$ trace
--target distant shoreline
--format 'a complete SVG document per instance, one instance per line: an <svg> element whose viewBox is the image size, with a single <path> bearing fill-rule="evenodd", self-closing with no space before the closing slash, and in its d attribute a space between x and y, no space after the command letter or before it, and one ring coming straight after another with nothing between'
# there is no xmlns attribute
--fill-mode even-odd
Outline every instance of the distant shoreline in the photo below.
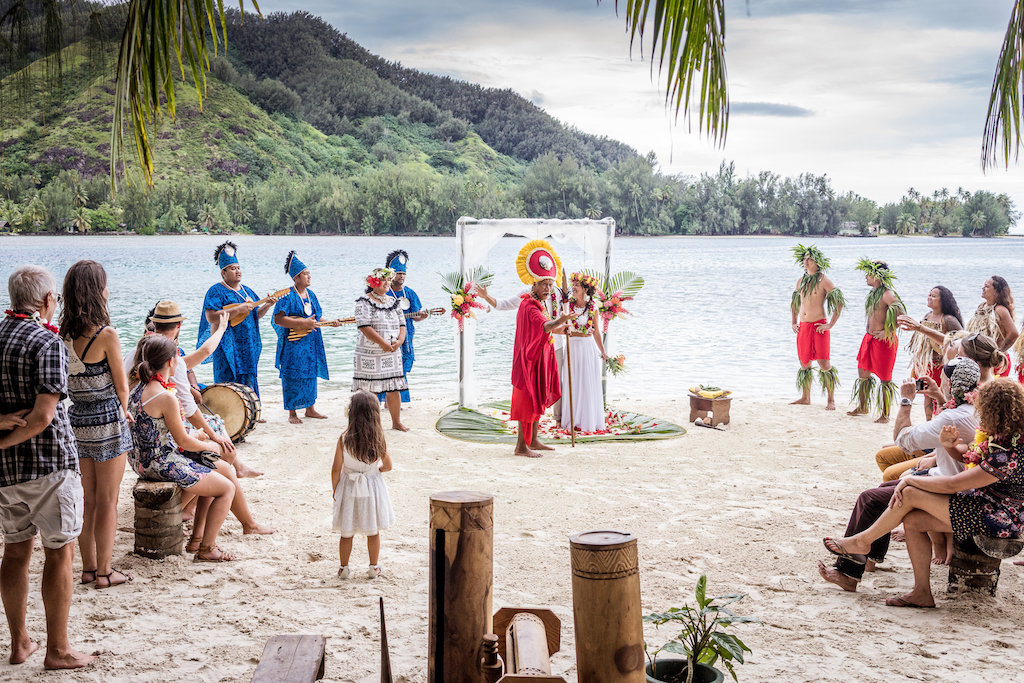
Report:
<svg viewBox="0 0 1024 683"><path fill-rule="evenodd" d="M228 232L224 233L156 233L148 236L137 232L124 231L120 232L99 232L86 234L59 232L16 233L10 232L0 232L0 237L57 237L66 238L89 237L197 237L287 237L291 238L318 237L373 238L384 237L426 237L449 238L454 237L456 233L381 233L370 235L336 233L332 232L284 233L273 234ZM815 239L870 239L879 238L965 240L1015 238L1024 238L1024 233L1011 233L989 237L966 237L959 235L819 235L797 234L766 235L762 234L744 235L701 235L687 234L643 235L615 234L616 238L656 239L675 238L752 239L781 239L790 238Z"/></svg>

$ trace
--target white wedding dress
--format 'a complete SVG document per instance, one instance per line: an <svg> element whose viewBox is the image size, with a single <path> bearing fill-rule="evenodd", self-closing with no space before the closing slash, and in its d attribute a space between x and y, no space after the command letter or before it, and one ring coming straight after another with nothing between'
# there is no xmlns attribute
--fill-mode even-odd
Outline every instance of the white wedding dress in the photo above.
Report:
<svg viewBox="0 0 1024 683"><path fill-rule="evenodd" d="M571 424L585 433L605 429L605 414L601 381L602 359L596 343L592 336L580 337L569 336L567 340L571 346L567 355L571 358L572 392L572 416L569 409L569 376L564 349L560 374L562 394L561 399L562 414L561 427L568 430ZM585 324L588 311L584 311L576 318L581 327Z"/></svg>

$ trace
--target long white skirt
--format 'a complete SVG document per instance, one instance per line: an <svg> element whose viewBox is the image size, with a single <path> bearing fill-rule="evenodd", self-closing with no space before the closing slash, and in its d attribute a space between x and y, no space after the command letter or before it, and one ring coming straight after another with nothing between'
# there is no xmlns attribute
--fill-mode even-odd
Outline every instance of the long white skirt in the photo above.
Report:
<svg viewBox="0 0 1024 683"><path fill-rule="evenodd" d="M572 416L569 410L569 375L563 352L563 363L560 369L562 393L562 414L561 427L568 429L572 425L585 432L590 432L606 428L601 379L602 360L595 341L591 335L587 337L569 337L572 375Z"/></svg>

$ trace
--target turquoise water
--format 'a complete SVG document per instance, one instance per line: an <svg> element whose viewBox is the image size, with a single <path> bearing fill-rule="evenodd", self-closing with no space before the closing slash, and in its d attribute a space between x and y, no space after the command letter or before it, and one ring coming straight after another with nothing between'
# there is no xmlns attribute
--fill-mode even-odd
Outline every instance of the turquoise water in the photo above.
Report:
<svg viewBox="0 0 1024 683"><path fill-rule="evenodd" d="M638 299L629 305L634 317L612 322L609 352L626 354L629 373L609 380L609 399L620 404L632 397L674 397L694 383L713 383L735 390L740 397L793 398L797 363L789 310L790 295L801 272L788 250L799 238L620 238L615 241L612 270L635 270L648 280ZM182 346L194 346L204 291L220 278L212 253L222 238L202 236L154 237L15 237L0 238L0 275L4 282L15 267L28 262L46 266L60 278L75 260L90 258L104 263L109 279L111 316L126 347L138 341L146 312L160 299L175 299L189 318L182 326ZM852 265L862 256L887 260L899 278L896 286L913 316L924 316L927 291L940 283L953 290L966 320L980 301L981 284L993 273L1005 277L1024 302L1024 241L1017 239L987 240L912 238L828 239L816 242L832 260L831 276L851 304L832 333L832 360L839 370L845 399L856 373L856 354L864 329L863 301L868 289ZM408 284L417 291L426 307L448 306L439 273L457 269L455 238L237 236L244 282L261 294L291 285L283 269L286 253L293 248L312 271L312 285L328 318L352 316L353 302L363 290L363 277L393 249L404 248L410 253ZM447 315L416 324L417 361L410 379L414 395L457 398L455 323ZM514 312L485 313L478 328L476 369L483 400L508 397ZM328 388L349 387L356 330L344 327L324 331L331 377ZM489 266L496 276L491 293L507 297L522 289L514 270L514 257L523 240L506 237L490 254ZM264 348L260 384L268 389L278 385L274 361L275 336L267 317L262 324ZM578 268L583 255L568 247L560 252L568 268ZM901 348L894 378L907 375L908 354ZM198 368L200 381L212 381L211 365ZM5 289L0 298L8 306Z"/></svg>

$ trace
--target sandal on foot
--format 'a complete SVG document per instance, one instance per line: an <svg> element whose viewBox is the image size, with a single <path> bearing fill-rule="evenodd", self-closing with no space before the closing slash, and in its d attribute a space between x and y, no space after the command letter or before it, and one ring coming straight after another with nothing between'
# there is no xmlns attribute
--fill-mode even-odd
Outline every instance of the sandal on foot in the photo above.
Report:
<svg viewBox="0 0 1024 683"><path fill-rule="evenodd" d="M340 566L338 573L339 578L344 579L348 579L351 575L351 569L347 566Z"/></svg>
<svg viewBox="0 0 1024 683"><path fill-rule="evenodd" d="M96 584L95 589L106 589L114 586L121 585L132 582L134 578L132 574L115 569L112 569L111 572L105 575L97 574ZM117 574L125 578L124 580L116 582L112 582L112 575ZM104 585L100 585L100 579L105 579L107 583Z"/></svg>
<svg viewBox="0 0 1024 683"><path fill-rule="evenodd" d="M374 579L381 575L381 569L379 565L370 565L367 571L367 577L370 579Z"/></svg>
<svg viewBox="0 0 1024 683"><path fill-rule="evenodd" d="M201 546L194 557L194 562L210 562L215 563L232 561L236 559L233 554L222 550L217 546ZM215 552L219 554L215 557L200 557L203 555L209 555Z"/></svg>
<svg viewBox="0 0 1024 683"><path fill-rule="evenodd" d="M81 573L81 578L79 583L84 585L96 582L97 574L96 570L87 570L83 569ZM86 575L91 575L91 578L87 579Z"/></svg>
<svg viewBox="0 0 1024 683"><path fill-rule="evenodd" d="M893 596L885 600L885 605L895 607L918 608L926 609L929 608L935 608L936 604L926 605L914 603L907 600L902 596Z"/></svg>
<svg viewBox="0 0 1024 683"><path fill-rule="evenodd" d="M195 543L191 540L185 544L185 552L194 554L198 552L201 546L201 541L195 541Z"/></svg>
<svg viewBox="0 0 1024 683"><path fill-rule="evenodd" d="M836 539L829 537L824 537L823 543L827 550L834 555L848 559L860 564L865 564L866 559L863 554L856 554L847 552L840 542Z"/></svg>

